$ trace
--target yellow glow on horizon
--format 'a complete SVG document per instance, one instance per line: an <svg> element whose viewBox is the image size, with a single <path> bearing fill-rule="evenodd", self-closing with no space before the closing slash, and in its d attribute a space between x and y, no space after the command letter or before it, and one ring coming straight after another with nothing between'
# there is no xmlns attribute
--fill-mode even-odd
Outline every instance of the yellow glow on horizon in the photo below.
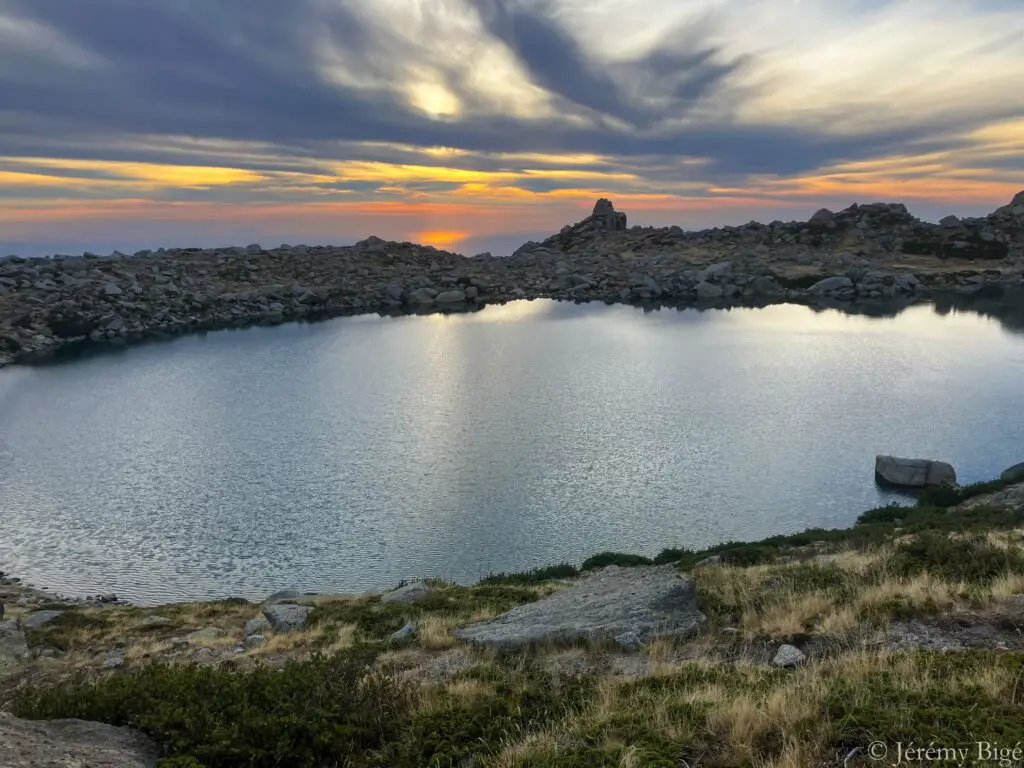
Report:
<svg viewBox="0 0 1024 768"><path fill-rule="evenodd" d="M220 185L260 181L266 178L261 174L250 170L210 166L194 166L94 160L29 157L0 157L0 162L46 169L89 171L112 174L115 178L103 178L54 176L50 177L64 184L74 181L84 181L95 184L115 184L127 182L145 182L170 186L197 186Z"/></svg>
<svg viewBox="0 0 1024 768"><path fill-rule="evenodd" d="M413 233L413 241L425 245L429 245L442 250L450 250L460 242L468 238L471 233L459 230L426 230Z"/></svg>

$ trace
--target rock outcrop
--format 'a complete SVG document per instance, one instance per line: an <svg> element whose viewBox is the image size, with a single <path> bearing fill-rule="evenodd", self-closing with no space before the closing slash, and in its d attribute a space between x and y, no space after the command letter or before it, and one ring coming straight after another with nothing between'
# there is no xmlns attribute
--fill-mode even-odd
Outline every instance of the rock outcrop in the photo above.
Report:
<svg viewBox="0 0 1024 768"><path fill-rule="evenodd" d="M371 237L346 247L298 246L164 249L127 254L0 258L0 364L38 357L73 342L117 344L206 330L371 312L386 314L471 311L492 303L528 298L709 306L759 305L783 301L822 304L892 300L918 301L949 292L992 299L1009 287L1024 286L1024 192L988 216L927 223L914 218L901 203L856 204L837 212L821 209L806 222L771 222L687 232L679 227L627 227L626 215L603 197L586 218L539 242L527 242L507 259L484 254L470 258L426 246Z"/></svg>
<svg viewBox="0 0 1024 768"><path fill-rule="evenodd" d="M6 768L154 768L158 757L155 745L142 735L129 729L75 719L44 721L33 721L19 719L0 711L0 766Z"/></svg>
<svg viewBox="0 0 1024 768"><path fill-rule="evenodd" d="M953 466L945 462L923 459L909 459L883 455L878 455L875 461L876 479L891 485L910 488L940 485L956 485L956 474Z"/></svg>
<svg viewBox="0 0 1024 768"><path fill-rule="evenodd" d="M455 637L476 644L512 649L536 643L569 641L577 639L606 639L634 647L660 636L687 637L696 633L704 624L706 617L698 610L694 582L679 576L674 565L626 568L609 566L574 585L541 600L518 607L496 618L452 631Z"/></svg>

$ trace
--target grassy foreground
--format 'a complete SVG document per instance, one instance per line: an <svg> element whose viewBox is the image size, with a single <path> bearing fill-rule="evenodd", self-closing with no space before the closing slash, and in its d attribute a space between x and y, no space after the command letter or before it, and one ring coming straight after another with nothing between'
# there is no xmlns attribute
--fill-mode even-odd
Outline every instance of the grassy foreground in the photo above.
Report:
<svg viewBox="0 0 1024 768"><path fill-rule="evenodd" d="M216 654L236 644L242 623L258 614L258 606L237 600L146 609L124 607L77 610L30 634L30 646L59 650L74 678L22 688L10 704L15 715L32 718L77 717L136 727L157 740L165 768L240 766L539 766L770 766L781 767L878 765L866 751L871 741L887 744L894 765L897 743L954 748L1010 750L1024 737L1024 597L1024 540L1024 509L978 505L966 510L951 506L1002 488L992 483L924 493L916 507L885 507L866 512L852 529L808 532L695 552L665 549L654 562L674 562L693 575L708 623L701 635L687 642L655 641L633 656L601 643L536 648L513 654L464 647L448 633L452 627L487 618L570 585L579 570L566 564L521 574L496 574L471 587L437 583L435 595L415 606L385 605L376 597L310 599L315 608L306 631L269 637L267 644L242 653ZM765 662L784 641L804 648L810 661L798 669L780 670ZM583 569L653 562L639 556L604 553L584 562ZM116 642L127 664L108 671L89 660ZM184 630L200 631L203 654L174 655ZM387 637L409 619L420 622L419 636L394 645ZM711 554L722 558L716 565L696 565Z"/></svg>

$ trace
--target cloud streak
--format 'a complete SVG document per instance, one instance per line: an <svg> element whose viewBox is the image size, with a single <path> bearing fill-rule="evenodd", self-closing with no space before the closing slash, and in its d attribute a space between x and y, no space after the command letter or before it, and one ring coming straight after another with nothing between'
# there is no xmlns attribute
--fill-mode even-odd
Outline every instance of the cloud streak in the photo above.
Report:
<svg viewBox="0 0 1024 768"><path fill-rule="evenodd" d="M1014 5L994 0L939 6L919 0L785 4L774 0L718 0L681 5L638 0L300 0L171 0L143 4L136 0L0 0L0 199L70 212L76 200L138 200L235 205L251 203L300 206L334 200L354 204L462 205L469 198L499 209L608 194L656 209L669 199L679 210L700 200L716 201L742 221L751 217L751 201L885 198L999 204L1019 182L1024 154L1024 99L1018 82L1024 63L1024 19ZM461 231L453 222L433 231Z"/></svg>

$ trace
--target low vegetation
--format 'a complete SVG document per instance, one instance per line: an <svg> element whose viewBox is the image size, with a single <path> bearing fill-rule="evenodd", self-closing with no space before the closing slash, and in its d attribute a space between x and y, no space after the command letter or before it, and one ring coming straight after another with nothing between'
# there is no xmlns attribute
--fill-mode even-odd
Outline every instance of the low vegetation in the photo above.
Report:
<svg viewBox="0 0 1024 768"><path fill-rule="evenodd" d="M993 483L922 493L915 506L887 506L865 512L849 530L814 530L752 542L730 542L699 551L668 548L653 558L606 551L581 565L562 564L518 574L493 574L472 587L433 581L433 595L414 605L385 604L377 596L316 598L306 630L286 635L269 634L266 643L216 665L163 657L176 636L214 621L235 639L259 607L239 600L158 609L171 623L146 624L154 608L78 609L31 633L33 647L57 648L81 660L118 634L133 637L124 649L127 665L113 672L85 664L72 680L22 689L11 705L17 715L33 718L77 717L136 727L158 742L165 768L290 766L536 768L682 766L785 768L876 765L865 749L872 742L974 747L981 740L1009 747L1024 739L1024 598L1024 540L1024 511L991 508L951 509L955 504L1004 487ZM596 568L669 563L693 576L707 625L699 636L686 642L656 640L634 655L600 643L508 653L464 647L449 630L542 598ZM809 655L806 665L778 670L768 662L781 643L797 644ZM419 623L419 635L395 644L388 637L410 620ZM930 636L927 649L896 631L904 624Z"/></svg>

